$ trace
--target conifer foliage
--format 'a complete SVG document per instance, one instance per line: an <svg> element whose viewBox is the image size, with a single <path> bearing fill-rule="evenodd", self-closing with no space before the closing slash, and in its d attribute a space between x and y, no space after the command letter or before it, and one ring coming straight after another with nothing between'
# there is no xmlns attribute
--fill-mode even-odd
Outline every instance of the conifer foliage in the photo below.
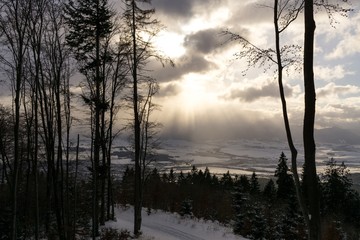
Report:
<svg viewBox="0 0 360 240"><path fill-rule="evenodd" d="M67 43L74 53L74 57L78 62L80 72L85 76L88 87L85 94L82 95L84 102L89 106L92 115L91 118L92 154L92 166L88 169L92 172L93 194L92 192L93 210L92 222L93 228L92 237L99 236L99 222L104 225L105 219L104 215L105 199L105 178L107 170L106 161L106 157L107 151L105 145L105 113L109 108L106 96L106 86L105 67L111 58L108 53L110 35L113 30L113 25L111 21L112 14L108 5L108 0L70 0L65 6L66 19L69 31L66 37ZM101 213L99 209L99 200L100 185L102 186L101 193Z"/></svg>

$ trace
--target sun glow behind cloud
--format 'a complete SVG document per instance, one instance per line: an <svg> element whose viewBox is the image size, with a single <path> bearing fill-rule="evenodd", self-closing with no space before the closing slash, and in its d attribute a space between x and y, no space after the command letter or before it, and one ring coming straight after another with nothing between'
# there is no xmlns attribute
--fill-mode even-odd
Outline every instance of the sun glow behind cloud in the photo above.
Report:
<svg viewBox="0 0 360 240"><path fill-rule="evenodd" d="M182 31L187 33L197 31L203 29L213 28L215 26L219 25L219 23L222 23L226 21L229 17L230 16L230 12L228 8L222 7L212 12L202 15L198 15L196 16L190 21L182 27Z"/></svg>
<svg viewBox="0 0 360 240"><path fill-rule="evenodd" d="M181 56L185 53L186 50L183 45L184 38L183 36L176 33L167 31L166 30L162 32L156 37L156 38L154 42L155 46L159 51L163 53L168 57L173 58L177 58Z"/></svg>
<svg viewBox="0 0 360 240"><path fill-rule="evenodd" d="M264 68L255 66L244 74L247 64L246 59L235 59L234 53L240 50L239 44L222 44L221 31L227 29L243 35L247 39L262 48L274 48L274 33L272 19L272 12L267 8L258 7L259 0L236 1L232 0L224 2L207 2L207 9L198 1L189 1L181 7L162 1L158 2L166 6L159 13L166 15L170 10L176 14L164 17L164 21L168 28L156 43L161 51L173 58L176 67L171 70L160 70L158 74L163 90L159 99L163 107L161 116L164 120L164 126L169 125L192 133L194 129L183 125L201 128L210 123L203 118L213 119L211 130L222 125L216 125L216 121L223 122L222 127L227 128L231 126L227 122L237 120L235 126L255 130L259 128L258 123L271 126L275 124L282 124L281 107L276 79L272 68L264 73ZM317 109L318 107L317 126L324 126L324 118L327 126L331 126L330 122L337 123L336 119L341 123L341 118L330 114L334 107L327 112L320 111L328 104L332 105L339 102L344 102L344 106L355 100L349 100L358 96L358 90L353 90L357 85L358 73L354 63L349 62L346 54L342 54L342 58L329 58L330 53L346 53L341 44L347 40L347 49L353 49L352 56L356 56L357 48L351 40L357 40L360 25L355 22L360 17L357 12L349 19L341 20L336 28L331 28L326 14L317 15L317 22L315 64L316 85L318 94ZM287 100L290 120L293 125L301 125L303 120L303 79L302 72L291 69L283 75L287 94ZM303 45L303 23L301 15L282 36L281 43ZM175 122L181 122L183 127L175 127ZM353 62L358 61L353 57Z"/></svg>

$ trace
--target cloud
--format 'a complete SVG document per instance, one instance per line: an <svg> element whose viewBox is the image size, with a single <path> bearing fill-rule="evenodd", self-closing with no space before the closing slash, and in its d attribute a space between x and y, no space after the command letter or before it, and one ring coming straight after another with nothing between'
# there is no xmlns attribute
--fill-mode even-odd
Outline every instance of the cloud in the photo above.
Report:
<svg viewBox="0 0 360 240"><path fill-rule="evenodd" d="M315 77L316 79L320 79L326 81L331 81L344 78L347 75L352 75L355 73L350 71L345 70L343 65L335 65L337 66L330 67L316 66L314 69Z"/></svg>
<svg viewBox="0 0 360 240"><path fill-rule="evenodd" d="M211 10L216 8L225 2L218 0L159 0L153 0L152 3L153 6L156 10L159 13L169 21L185 21L191 19L193 16L202 12L204 13L211 12Z"/></svg>
<svg viewBox="0 0 360 240"><path fill-rule="evenodd" d="M196 112L190 121L186 121L181 112L178 112L168 121L164 125L162 136L166 138L184 139L188 140L229 139L241 138L246 139L277 139L284 138L284 133L281 116L276 115L268 116L264 116L263 112L235 109L227 107L225 109L217 108L207 108L200 112Z"/></svg>
<svg viewBox="0 0 360 240"><path fill-rule="evenodd" d="M191 73L202 73L217 68L216 64L206 59L204 55L194 53L192 55L189 51L186 55L174 61L175 63L175 67L166 67L162 68L158 67L154 72L155 78L160 82L168 82L180 79L183 75Z"/></svg>
<svg viewBox="0 0 360 240"><path fill-rule="evenodd" d="M166 84L162 86L160 86L160 88L159 93L155 96L160 97L175 96L179 94L181 91L181 89L178 83L176 82L171 82L173 83Z"/></svg>
<svg viewBox="0 0 360 240"><path fill-rule="evenodd" d="M172 1L166 0L153 0L151 4L155 7L156 11L159 11L168 15L179 17L189 17L193 14L192 9L195 1L191 0Z"/></svg>
<svg viewBox="0 0 360 240"><path fill-rule="evenodd" d="M232 100L237 99L241 101L248 102L253 102L261 98L267 97L278 98L279 98L279 89L277 83L273 82L267 82L267 83L259 87L250 87L243 89L235 89L231 90L230 94L225 95L223 98L227 100ZM284 88L285 93L287 97L292 95L293 94L293 90L289 85L285 85Z"/></svg>
<svg viewBox="0 0 360 240"><path fill-rule="evenodd" d="M225 39L221 36L221 32L224 30L220 28L214 28L212 29L208 29L202 30L186 36L185 39L184 46L192 50L203 54L207 54L211 53L217 49L223 47L222 44L224 43Z"/></svg>
<svg viewBox="0 0 360 240"><path fill-rule="evenodd" d="M237 1L235 0L230 2L229 7L231 8L232 14L230 18L227 23L230 26L235 26L240 24L238 23L245 24L253 24L268 23L272 24L273 12L270 8L262 6L259 5L261 1L254 1L250 0L246 1L242 0L243 1Z"/></svg>
<svg viewBox="0 0 360 240"><path fill-rule="evenodd" d="M352 17L343 33L341 33L341 39L338 43L334 50L329 53L326 57L328 59L342 59L348 56L354 55L355 54L360 53L360 23L359 25L360 18L360 14L359 12L354 16Z"/></svg>
<svg viewBox="0 0 360 240"><path fill-rule="evenodd" d="M225 41L221 34L222 29L218 28L211 29L206 29L202 30L189 34L184 37L184 41L183 45L185 49L185 54L182 56L174 60L175 66L174 68L170 67L161 68L158 64L153 64L152 69L154 69L154 74L156 79L161 82L167 82L180 79L183 75L191 73L204 73L218 68L217 64L213 61L209 60L215 56L215 54L219 54L221 50L226 50L228 46L224 46L222 45Z"/></svg>
<svg viewBox="0 0 360 240"><path fill-rule="evenodd" d="M360 93L360 91L359 87L351 85L343 85L345 86L335 85L334 83L330 83L325 86L317 89L317 96L320 97L326 97L332 95L340 95L353 94Z"/></svg>

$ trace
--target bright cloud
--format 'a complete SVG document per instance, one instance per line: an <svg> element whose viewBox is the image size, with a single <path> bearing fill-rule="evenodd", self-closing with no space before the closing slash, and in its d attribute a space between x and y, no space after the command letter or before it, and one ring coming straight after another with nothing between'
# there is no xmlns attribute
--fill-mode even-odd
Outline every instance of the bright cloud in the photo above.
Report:
<svg viewBox="0 0 360 240"><path fill-rule="evenodd" d="M320 98L330 96L335 96L352 94L356 94L360 93L360 89L358 86L348 85L343 86L339 85L335 85L334 83L330 83L325 86L321 88L317 89L317 96Z"/></svg>
<svg viewBox="0 0 360 240"><path fill-rule="evenodd" d="M347 75L352 75L355 73L354 72L344 69L346 68L342 65L338 65L330 67L320 66L315 66L314 69L315 77L316 79L320 79L328 82L340 79L342 79Z"/></svg>

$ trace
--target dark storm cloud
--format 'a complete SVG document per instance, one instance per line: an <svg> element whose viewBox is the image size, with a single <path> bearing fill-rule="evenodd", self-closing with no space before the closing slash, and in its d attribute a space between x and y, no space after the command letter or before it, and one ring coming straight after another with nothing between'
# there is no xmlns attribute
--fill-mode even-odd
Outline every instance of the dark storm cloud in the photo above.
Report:
<svg viewBox="0 0 360 240"><path fill-rule="evenodd" d="M174 96L178 95L181 91L180 87L178 83L171 83L164 86L160 87L159 93L158 93L157 97L161 97Z"/></svg>
<svg viewBox="0 0 360 240"><path fill-rule="evenodd" d="M269 83L260 87L251 87L244 89L236 89L232 90L229 94L223 97L225 99L229 100L238 99L241 101L248 102L252 102L258 100L259 98L268 97L278 98L279 96L279 92L278 85L274 82L269 82ZM292 88L288 86L284 86L284 89L286 96L291 96L293 92Z"/></svg>
<svg viewBox="0 0 360 240"><path fill-rule="evenodd" d="M225 42L225 38L222 34L223 29L217 28L213 28L215 29L210 29L202 30L192 34L186 36L185 39L184 46L200 53L204 54L208 54L219 48L223 47L223 43Z"/></svg>
<svg viewBox="0 0 360 240"><path fill-rule="evenodd" d="M221 1L219 0L153 0L151 4L155 7L156 11L161 13L165 15L171 16L177 18L177 17L186 18L192 17L194 14L195 10L199 5L203 9L208 11L209 9L215 7L217 3L221 3Z"/></svg>
<svg viewBox="0 0 360 240"><path fill-rule="evenodd" d="M175 64L174 68L167 67L163 68L159 68L155 69L156 75L155 77L161 82L166 82L174 80L179 79L184 75L190 73L203 73L207 71L216 69L217 65L209 59L211 59L211 54L216 54L223 50L225 50L232 45L226 43L225 45L227 37L222 34L223 28L211 28L192 33L184 37L184 41L183 45L186 50L184 56L174 60ZM241 29L241 31L245 36L247 33L246 29Z"/></svg>
<svg viewBox="0 0 360 240"><path fill-rule="evenodd" d="M192 0L153 0L152 5L155 7L156 11L163 13L167 15L170 15L178 17L190 17L192 14L192 10L193 6L196 1Z"/></svg>
<svg viewBox="0 0 360 240"><path fill-rule="evenodd" d="M190 73L202 73L212 69L216 68L216 64L212 62L205 59L203 55L187 53L187 54L179 59L175 60L175 67L171 67L159 68L155 69L154 73L154 77L160 82L168 82L179 79L184 75Z"/></svg>
<svg viewBox="0 0 360 240"><path fill-rule="evenodd" d="M175 64L174 68L167 67L163 68L159 68L155 69L155 78L161 82L167 82L173 80L180 79L184 75L190 73L202 73L217 68L216 64L205 57L209 55L222 48L226 48L221 44L224 42L224 38L221 35L221 29L206 29L185 36L184 43L183 45L186 49L185 55L179 58L174 60Z"/></svg>

